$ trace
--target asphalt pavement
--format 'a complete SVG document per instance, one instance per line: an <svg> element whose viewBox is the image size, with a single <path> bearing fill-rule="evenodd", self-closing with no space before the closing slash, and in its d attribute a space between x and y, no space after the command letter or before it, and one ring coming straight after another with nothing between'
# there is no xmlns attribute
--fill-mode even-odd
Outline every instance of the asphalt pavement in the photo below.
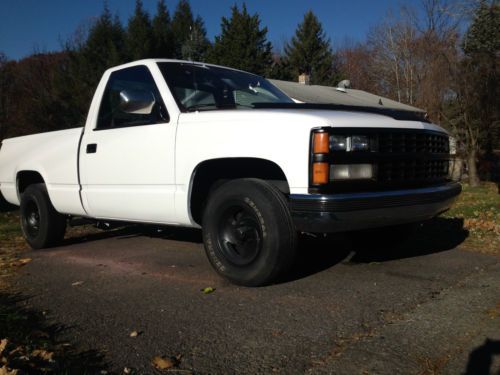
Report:
<svg viewBox="0 0 500 375"><path fill-rule="evenodd" d="M438 235L432 231L392 250L375 244L358 245L355 236L338 235L325 238L302 237L300 243L300 257L289 278L278 284L260 288L237 287L223 280L212 270L205 256L199 230L134 227L70 240L60 247L29 253L34 260L24 267L15 285L27 297L23 303L46 314L49 320L62 326L61 338L77 345L80 350L101 353L111 372L121 373L126 366L140 374L157 373L150 363L154 356L178 356L180 363L168 373L219 374L500 374L500 258L467 251L460 247L464 234L457 230ZM208 287L216 289L207 295L201 290ZM139 334L135 337L129 336L134 330Z"/></svg>

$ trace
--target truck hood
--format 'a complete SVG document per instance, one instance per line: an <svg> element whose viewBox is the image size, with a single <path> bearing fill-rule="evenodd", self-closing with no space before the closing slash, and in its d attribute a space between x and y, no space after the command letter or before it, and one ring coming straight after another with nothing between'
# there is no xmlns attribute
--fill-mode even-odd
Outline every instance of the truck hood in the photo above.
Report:
<svg viewBox="0 0 500 375"><path fill-rule="evenodd" d="M397 120L389 116L376 113L371 113L351 111L316 109L230 109L226 110L221 110L201 111L189 113L182 113L179 118L179 123L213 122L218 123L225 123L229 122L248 126L251 124L256 124L270 126L282 125L284 123L291 126L301 126L309 128L322 127L347 127L354 128L358 127L369 128L393 128L424 129L442 132L447 134L447 131L437 125L423 121Z"/></svg>

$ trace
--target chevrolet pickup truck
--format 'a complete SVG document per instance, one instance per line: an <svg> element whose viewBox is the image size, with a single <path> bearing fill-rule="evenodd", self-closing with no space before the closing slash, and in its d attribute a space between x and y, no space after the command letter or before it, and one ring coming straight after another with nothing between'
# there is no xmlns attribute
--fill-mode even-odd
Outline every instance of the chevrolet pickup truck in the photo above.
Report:
<svg viewBox="0 0 500 375"><path fill-rule="evenodd" d="M270 284L285 274L295 258L298 232L325 233L379 228L391 242L391 228L430 219L447 210L462 189L449 179L449 138L445 130L415 113L388 109L297 103L260 76L220 66L176 60L147 59L111 68L105 72L95 92L84 127L3 140L0 152L0 191L7 201L20 207L21 227L26 240L33 249L55 246L63 239L68 221L78 218L106 221L147 223L201 228L207 257L217 272L234 283L249 286Z"/></svg>

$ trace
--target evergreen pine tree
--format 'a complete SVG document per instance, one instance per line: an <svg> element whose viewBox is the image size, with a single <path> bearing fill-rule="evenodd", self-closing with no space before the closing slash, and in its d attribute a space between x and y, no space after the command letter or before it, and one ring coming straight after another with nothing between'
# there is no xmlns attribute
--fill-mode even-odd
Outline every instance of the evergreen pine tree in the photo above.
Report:
<svg viewBox="0 0 500 375"><path fill-rule="evenodd" d="M125 32L117 16L113 18L106 4L103 13L92 25L85 40L67 44L66 49L69 59L60 76L58 85L62 94L66 99L62 101L68 106L66 110L68 117L76 126L84 123L89 104L99 81L106 69L124 63L127 59L125 52Z"/></svg>
<svg viewBox="0 0 500 375"><path fill-rule="evenodd" d="M187 0L179 0L174 14L172 20L171 27L172 33L174 37L174 58L182 58L182 47L190 37L192 28L193 30L194 19L190 4Z"/></svg>
<svg viewBox="0 0 500 375"><path fill-rule="evenodd" d="M205 57L210 44L206 36L206 31L204 25L203 20L198 16L192 25L188 39L184 43L181 48L182 58L186 60L199 61L203 61Z"/></svg>
<svg viewBox="0 0 500 375"><path fill-rule="evenodd" d="M221 28L221 35L216 37L210 60L218 64L229 66L235 68L252 72L257 74L264 75L270 70L272 62L271 44L267 39L267 27L260 28L260 20L258 14L250 15L244 2L241 12L236 5L231 8L231 18L222 17Z"/></svg>
<svg viewBox="0 0 500 375"><path fill-rule="evenodd" d="M475 16L465 35L462 47L465 55L463 64L465 68L464 75L468 76L467 86L474 93L468 101L470 117L478 119L483 130L482 134L486 140L485 145L488 150L500 146L500 106L499 102L500 92L499 62L500 50L500 4L494 0L490 4L483 0L476 9Z"/></svg>
<svg viewBox="0 0 500 375"><path fill-rule="evenodd" d="M267 74L268 78L280 80L291 81L298 79L296 76L294 77L289 61L286 57L276 53L273 56L273 62L270 69Z"/></svg>
<svg viewBox="0 0 500 375"><path fill-rule="evenodd" d="M171 26L171 19L164 0L159 0L157 7L157 11L152 23L152 30L154 45L154 57L163 58L172 58L174 55L174 41Z"/></svg>
<svg viewBox="0 0 500 375"><path fill-rule="evenodd" d="M148 13L143 8L142 0L136 0L136 4L134 13L128 22L126 41L127 54L131 60L135 60L152 57L153 49L153 39L151 23Z"/></svg>
<svg viewBox="0 0 500 375"><path fill-rule="evenodd" d="M329 39L327 39L321 24L312 11L308 11L304 16L302 23L298 25L295 34L290 43L285 46L285 53L295 77L303 73L310 74L311 83L316 84L334 84L333 65L333 54L330 45Z"/></svg>
<svg viewBox="0 0 500 375"><path fill-rule="evenodd" d="M82 48L81 53L82 65L89 69L90 78L94 82L100 78L104 70L108 68L124 62L126 58L124 45L125 37L125 32L117 16L113 19L107 6L105 6L103 13L91 27L86 41Z"/></svg>

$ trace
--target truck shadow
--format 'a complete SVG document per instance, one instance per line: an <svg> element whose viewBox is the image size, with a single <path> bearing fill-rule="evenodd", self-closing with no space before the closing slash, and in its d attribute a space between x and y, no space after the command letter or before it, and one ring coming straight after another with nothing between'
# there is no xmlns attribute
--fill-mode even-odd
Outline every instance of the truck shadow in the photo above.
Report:
<svg viewBox="0 0 500 375"><path fill-rule="evenodd" d="M298 257L293 271L285 281L290 281L306 277L325 270L342 262L350 264L379 262L383 262L427 255L450 250L455 248L467 238L468 232L463 226L463 219L438 217L421 225L406 241L399 243L391 243L391 237L387 238L382 241L370 241L370 237L364 240L365 245L359 246L358 236L366 236L364 232L355 232L336 234L325 236L301 236Z"/></svg>
<svg viewBox="0 0 500 375"><path fill-rule="evenodd" d="M372 241L367 237L366 245L360 246L356 240L361 236L366 236L366 233L354 232L325 235L302 234L299 238L298 256L292 271L284 281L286 282L306 277L322 271L342 262L350 264L380 262L416 257L445 251L453 249L462 243L468 236L468 231L463 228L463 219L438 217L423 224L403 243L392 243L390 236L382 241ZM189 228L148 226L144 225L130 225L107 231L85 234L67 239L62 243L63 246L74 244L113 238L120 240L136 237L145 237L202 244L201 230Z"/></svg>
<svg viewBox="0 0 500 375"><path fill-rule="evenodd" d="M1 192L0 193L0 213L6 212L10 212L18 210L18 207L13 205L12 205L6 201Z"/></svg>
<svg viewBox="0 0 500 375"><path fill-rule="evenodd" d="M92 228L90 232L82 229L81 234L76 233L65 239L59 246L67 246L80 243L84 243L102 240L110 238L115 238L119 240L123 240L136 237L142 237L157 238L183 242L202 243L202 239L201 230L192 228L170 227L162 227L146 225L138 225L133 224L120 226L107 230L97 230Z"/></svg>

